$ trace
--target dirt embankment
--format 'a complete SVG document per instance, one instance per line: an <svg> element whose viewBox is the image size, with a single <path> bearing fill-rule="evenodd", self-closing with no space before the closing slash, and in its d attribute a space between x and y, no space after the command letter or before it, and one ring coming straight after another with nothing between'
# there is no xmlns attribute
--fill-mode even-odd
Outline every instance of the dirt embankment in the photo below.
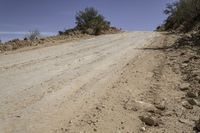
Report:
<svg viewBox="0 0 200 133"><path fill-rule="evenodd" d="M82 39L86 39L90 38L95 36L94 35L84 34L77 30L71 30L73 31L69 31L66 33L64 32L60 33L61 35L52 36L39 39L36 39L32 41L26 39L24 40L15 39L4 43L2 45L0 42L0 52L16 50L21 48L28 47L28 49L32 48L32 47L36 48L40 47L44 47L66 42L74 41ZM114 34L122 32L122 31L116 28L112 27L102 32L102 35L109 34Z"/></svg>
<svg viewBox="0 0 200 133"><path fill-rule="evenodd" d="M78 34L74 33L70 35L60 35L48 37L34 40L35 41L26 40L22 40L16 39L6 42L5 43L0 45L0 52L16 50L22 48L27 48L25 47L29 48L34 47L34 48L38 47L42 47L54 45L58 43L60 43L72 41L83 39L89 38L93 36L91 36L86 34Z"/></svg>
<svg viewBox="0 0 200 133"><path fill-rule="evenodd" d="M187 35L183 35L177 40L175 44L168 48L167 52L168 58L169 56L171 66L175 72L180 74L182 83L179 87L180 91L182 91L183 95L181 98L182 103L181 103L184 108L184 112L183 110L180 117L185 121L181 121L185 124L185 129L189 132L200 132L200 51L200 32L195 32L195 33Z"/></svg>

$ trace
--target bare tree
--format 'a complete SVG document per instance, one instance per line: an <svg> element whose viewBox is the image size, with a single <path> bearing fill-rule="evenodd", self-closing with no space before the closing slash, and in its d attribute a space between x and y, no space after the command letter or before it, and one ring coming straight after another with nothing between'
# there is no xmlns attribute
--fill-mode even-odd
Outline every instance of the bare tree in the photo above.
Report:
<svg viewBox="0 0 200 133"><path fill-rule="evenodd" d="M39 30L31 30L33 31L29 31L29 32L26 36L27 39L32 41L38 39L40 37L40 33Z"/></svg>

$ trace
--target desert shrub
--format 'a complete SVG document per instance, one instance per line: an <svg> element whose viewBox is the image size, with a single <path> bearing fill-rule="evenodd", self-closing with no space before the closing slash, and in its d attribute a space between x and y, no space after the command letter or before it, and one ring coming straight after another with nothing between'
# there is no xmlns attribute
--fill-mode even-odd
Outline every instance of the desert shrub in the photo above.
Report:
<svg viewBox="0 0 200 133"><path fill-rule="evenodd" d="M200 0L179 0L178 2L170 3L172 4L167 4L166 8L164 11L165 14L169 16L168 17L165 21L163 25L165 31L166 30L175 30L179 29L182 31L186 32L192 29L194 25L200 21Z"/></svg>
<svg viewBox="0 0 200 133"><path fill-rule="evenodd" d="M77 29L84 33L95 35L97 35L101 34L102 31L107 30L110 26L110 22L106 21L103 15L99 14L97 10L91 7L89 8L87 8L83 11L79 11L76 15L76 26L77 24L76 29Z"/></svg>
<svg viewBox="0 0 200 133"><path fill-rule="evenodd" d="M31 30L33 31L29 31L29 33L27 33L26 37L27 39L32 41L38 39L40 36L40 32L37 30Z"/></svg>

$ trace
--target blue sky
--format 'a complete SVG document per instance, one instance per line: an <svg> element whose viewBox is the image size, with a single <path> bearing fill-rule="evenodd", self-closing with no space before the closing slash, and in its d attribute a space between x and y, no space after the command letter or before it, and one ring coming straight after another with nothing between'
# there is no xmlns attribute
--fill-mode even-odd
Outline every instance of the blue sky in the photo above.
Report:
<svg viewBox="0 0 200 133"><path fill-rule="evenodd" d="M15 32L14 34L21 34L28 31L36 29L47 34L57 33L58 31L74 27L74 17L77 11L82 10L87 7L95 7L99 12L105 16L107 20L111 22L112 25L129 31L141 30L144 31L151 31L155 29L159 24L161 24L166 17L163 13L166 4L175 0L0 0L0 14L1 18L0 25L0 38L2 34L9 34Z"/></svg>

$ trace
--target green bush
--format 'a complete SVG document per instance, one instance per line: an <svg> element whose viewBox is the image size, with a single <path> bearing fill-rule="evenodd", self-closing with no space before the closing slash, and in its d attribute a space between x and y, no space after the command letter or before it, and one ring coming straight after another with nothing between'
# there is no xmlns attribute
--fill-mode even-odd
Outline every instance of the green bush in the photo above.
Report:
<svg viewBox="0 0 200 133"><path fill-rule="evenodd" d="M105 30L109 29L110 25L110 22L106 21L103 15L99 14L97 10L91 7L89 8L87 8L83 11L79 11L76 15L76 26L77 24L76 29L77 29L84 33L94 35L98 35L100 34Z"/></svg>
<svg viewBox="0 0 200 133"><path fill-rule="evenodd" d="M192 29L195 24L199 22L200 22L200 0L180 0L177 2L175 2L171 4L168 4L164 13L168 15L168 17L164 23L163 26L165 31L166 30L175 30L179 29L186 32Z"/></svg>

